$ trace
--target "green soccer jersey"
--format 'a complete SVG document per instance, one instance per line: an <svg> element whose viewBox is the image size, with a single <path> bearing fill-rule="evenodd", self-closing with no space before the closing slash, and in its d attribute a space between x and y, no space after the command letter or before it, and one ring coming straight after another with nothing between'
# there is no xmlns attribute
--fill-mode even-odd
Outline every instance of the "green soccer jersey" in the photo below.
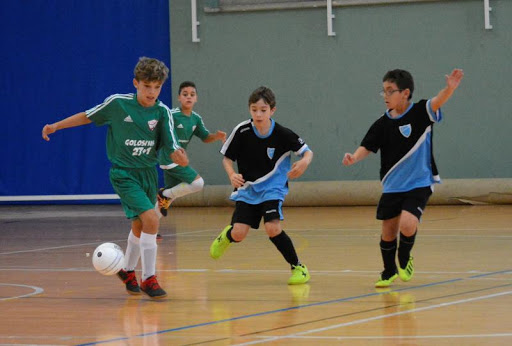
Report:
<svg viewBox="0 0 512 346"><path fill-rule="evenodd" d="M109 97L101 104L86 111L86 116L98 126L109 125L106 144L108 160L115 166L129 168L141 168L154 167L157 162L157 151L165 146L169 155L179 147L172 120L171 111L166 105L159 101L152 107L144 107L139 104L135 94L116 94Z"/></svg>
<svg viewBox="0 0 512 346"><path fill-rule="evenodd" d="M178 137L179 144L182 148L186 149L193 136L196 136L202 140L206 139L210 133L204 124L201 116L195 112L192 111L190 117L182 113L180 108L174 108L170 110L170 112L173 118L174 128ZM163 147L159 152L158 156L159 162L161 166L167 166L173 164L172 160L169 158L170 153L168 148Z"/></svg>

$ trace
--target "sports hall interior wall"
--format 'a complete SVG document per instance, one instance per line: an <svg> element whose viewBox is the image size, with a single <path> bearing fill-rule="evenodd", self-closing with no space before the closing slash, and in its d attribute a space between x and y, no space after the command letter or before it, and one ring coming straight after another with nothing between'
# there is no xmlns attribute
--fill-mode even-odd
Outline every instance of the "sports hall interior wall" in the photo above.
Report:
<svg viewBox="0 0 512 346"><path fill-rule="evenodd" d="M443 108L444 120L434 127L434 151L443 182L437 189L432 202L445 203L458 203L457 196L471 196L489 201L510 202L512 193L512 160L507 153L512 144L510 133L512 126L509 97L512 93L510 59L512 55L512 1L491 0L491 30L484 29L484 9L482 0L430 1L416 1L388 4L333 7L333 30L337 36L327 36L326 4L315 8L302 8L265 11L211 11L211 1L197 0L198 42L192 42L191 7L188 1L170 1L173 90L184 80L194 80L198 87L198 101L195 110L202 115L208 128L212 130L221 129L229 133L235 125L249 117L247 99L252 90L261 85L270 86L278 97L275 120L293 129L303 137L315 153L314 161L306 173L294 185L301 185L300 191L291 190L288 203L293 204L294 196L304 195L310 201L317 200L318 187L323 185L322 200L346 194L367 192L366 199L357 203L373 203L380 189L378 185L379 155L374 155L351 167L342 167L341 162L343 154L355 150L371 124L384 112L385 106L379 94L384 73L390 69L399 68L409 70L415 78L413 101L434 96L445 85L444 76L454 68L464 68L465 76L460 87ZM205 179L207 186L203 195L186 196L180 204L219 204L231 190L222 167L219 143L206 145L196 140L191 143L188 150L192 164Z"/></svg>
<svg viewBox="0 0 512 346"><path fill-rule="evenodd" d="M315 160L304 176L292 183L287 204L304 205L374 204L381 189L378 182L379 156L375 155L350 168L340 166L343 154L356 148L370 125L385 109L380 95L382 75L389 69L398 67L410 70L416 79L415 99L431 96L444 86L444 75L456 66L465 69L465 79L453 97L443 108L445 120L435 127L435 152L443 181L432 198L432 203L511 203L512 161L509 156L511 120L509 98L512 93L510 59L512 55L512 0L490 0L492 30L484 29L483 0L401 0L388 4L374 0L334 1L333 37L328 36L325 1L259 1L275 7L271 10L254 11L236 6L253 0L198 0L199 42L192 42L190 1L160 0L142 3L135 0L64 2L56 0L35 0L30 2L5 2L0 13L4 47L0 53L4 68L1 93L4 106L4 139L0 151L4 161L0 168L0 204L25 203L119 203L108 180L109 163L105 151L106 128L92 125L56 133L48 144L41 139L42 126L101 103L110 94L133 92L132 79L133 66L141 55L157 57L170 65L172 74L160 97L167 105L176 106L177 87L182 80L193 80L198 84L199 100L195 110L203 116L208 129L230 131L237 123L248 118L247 99L250 92L262 84L270 86L277 94L276 120L300 134L315 152ZM231 189L222 167L219 142L207 145L194 139L188 148L192 165L205 178L205 191L177 201L175 205L229 205L227 198Z"/></svg>

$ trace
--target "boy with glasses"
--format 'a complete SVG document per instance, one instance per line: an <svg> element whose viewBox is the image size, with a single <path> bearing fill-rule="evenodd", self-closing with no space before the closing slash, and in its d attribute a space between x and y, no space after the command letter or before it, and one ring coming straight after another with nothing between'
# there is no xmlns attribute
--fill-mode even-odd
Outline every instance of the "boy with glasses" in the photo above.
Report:
<svg viewBox="0 0 512 346"><path fill-rule="evenodd" d="M459 85L464 75L462 70L456 68L446 77L446 86L433 98L415 103L411 102L414 86L413 78L409 72L397 69L387 72L383 78L383 90L381 94L384 98L387 110L370 128L362 141L360 146L353 154L345 153L342 164L349 166L364 159L372 152L376 153L380 149L381 162L380 175L383 191L377 209L377 219L382 220L382 231L380 245L384 269L375 285L377 287L388 287L399 276L402 281L410 281L414 273L413 258L410 253L415 241L417 227L429 198L433 190L433 184L440 182L432 151L432 134L433 124L442 120L441 107L452 95ZM398 269L395 260L398 232L401 232L398 250Z"/></svg>

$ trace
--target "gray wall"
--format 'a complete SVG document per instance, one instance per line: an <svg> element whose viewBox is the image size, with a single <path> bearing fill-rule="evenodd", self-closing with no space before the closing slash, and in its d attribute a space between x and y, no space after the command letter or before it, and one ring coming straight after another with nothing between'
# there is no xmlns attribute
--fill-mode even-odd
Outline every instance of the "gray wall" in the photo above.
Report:
<svg viewBox="0 0 512 346"><path fill-rule="evenodd" d="M493 30L484 30L483 0L464 0L342 7L334 7L334 37L327 36L325 7L274 11L207 13L202 9L212 1L198 0L199 43L192 43L191 35L190 1L174 0L170 3L171 23L171 62L173 95L182 80L194 80L198 86L199 102L196 107L210 130L222 129L229 133L236 124L248 118L247 100L251 91L262 84L271 87L277 95L276 120L300 134L315 152L315 161L300 181L378 180L379 156L375 155L349 169L341 166L342 153L355 150L372 122L385 110L380 94L382 75L389 69L400 68L409 70L415 78L416 89L412 100L433 97L444 85L444 76L457 66L465 70L465 78L451 100L443 107L445 120L435 127L434 147L441 176L448 179L512 178L512 158L510 154L512 122L510 106L512 70L512 0L491 0ZM220 144L203 144L196 139L188 148L193 165L205 179L207 184L229 184L221 164Z"/></svg>

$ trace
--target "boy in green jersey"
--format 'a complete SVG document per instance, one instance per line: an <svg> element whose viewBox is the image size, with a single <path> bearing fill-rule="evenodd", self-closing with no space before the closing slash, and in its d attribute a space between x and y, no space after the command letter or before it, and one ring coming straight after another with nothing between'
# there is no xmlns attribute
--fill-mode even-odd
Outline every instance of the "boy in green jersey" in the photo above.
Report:
<svg viewBox="0 0 512 346"><path fill-rule="evenodd" d="M188 81L184 81L179 85L178 100L181 106L171 110L176 132L179 140L179 143L185 150L193 136L196 136L205 143L210 143L218 140L224 142L226 139L226 133L222 131L212 133L206 128L200 115L192 110L197 101L197 91L195 83ZM204 185L204 180L191 166L181 167L171 160L168 153L169 148L164 147L159 153L159 159L160 167L164 173L164 178L165 188L160 189L158 197L159 202L156 208L162 216L166 216L170 205L175 199L201 190ZM160 238L159 234L156 239Z"/></svg>
<svg viewBox="0 0 512 346"><path fill-rule="evenodd" d="M166 147L170 156L175 163L182 166L188 166L188 158L185 151L178 144L169 108L158 99L162 86L168 77L169 70L164 63L156 59L141 57L135 67L133 84L137 91L135 94L116 94L109 97L102 103L88 110L76 114L55 123L45 125L42 131L42 138L49 142L49 135L59 130L84 125L93 122L98 126L108 125L107 144L107 155L112 165L109 175L114 190L120 197L121 203L127 217L132 220L131 231L128 237L124 268L116 274L124 283L129 294L140 294L141 290L154 300L165 297L166 293L159 285L155 275L157 251L156 235L160 221L154 209L158 184L156 166L158 149ZM140 257L142 266L142 280L140 288L134 271Z"/></svg>

